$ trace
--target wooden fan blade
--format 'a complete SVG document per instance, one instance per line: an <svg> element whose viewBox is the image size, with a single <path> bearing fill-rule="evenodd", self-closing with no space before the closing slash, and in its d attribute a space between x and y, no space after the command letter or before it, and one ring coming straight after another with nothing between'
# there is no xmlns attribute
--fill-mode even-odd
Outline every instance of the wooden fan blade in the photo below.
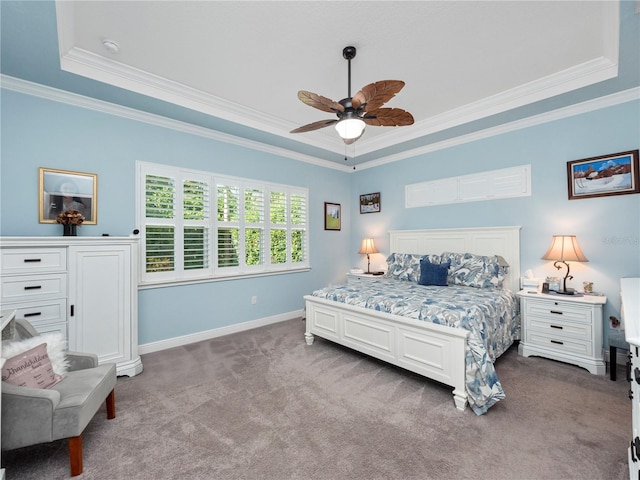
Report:
<svg viewBox="0 0 640 480"><path fill-rule="evenodd" d="M324 120L318 121L302 126L291 131L290 133L300 133L312 131L332 125L338 122L338 119L330 119L328 120Z"/></svg>
<svg viewBox="0 0 640 480"><path fill-rule="evenodd" d="M305 104L318 109L324 111L332 113L344 112L344 106L339 103L327 98L308 91L298 91L298 98Z"/></svg>
<svg viewBox="0 0 640 480"><path fill-rule="evenodd" d="M362 120L368 125L377 126L404 126L411 125L415 122L413 116L408 112L402 109L396 108L382 108L368 113Z"/></svg>
<svg viewBox="0 0 640 480"><path fill-rule="evenodd" d="M357 109L364 105L365 105L364 111L369 112L378 109L396 95L404 86L405 82L397 80L386 80L370 84L362 88L352 99L352 104L353 108Z"/></svg>

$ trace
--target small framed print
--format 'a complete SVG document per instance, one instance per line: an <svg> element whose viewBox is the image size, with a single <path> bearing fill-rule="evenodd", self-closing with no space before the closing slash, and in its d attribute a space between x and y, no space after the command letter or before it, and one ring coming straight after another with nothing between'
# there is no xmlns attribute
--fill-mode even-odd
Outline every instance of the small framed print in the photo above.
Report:
<svg viewBox="0 0 640 480"><path fill-rule="evenodd" d="M324 230L341 230L341 205L333 203L325 202L324 205Z"/></svg>
<svg viewBox="0 0 640 480"><path fill-rule="evenodd" d="M40 167L38 188L39 196L39 223L56 223L57 216L64 211L73 210L80 212L84 217L84 224L97 224L97 175L93 174L46 168Z"/></svg>
<svg viewBox="0 0 640 480"><path fill-rule="evenodd" d="M375 213L380 212L380 206L381 208L380 199L380 192L372 193L360 195L360 214L371 213Z"/></svg>
<svg viewBox="0 0 640 480"><path fill-rule="evenodd" d="M589 158L567 162L568 188L568 200L596 197L640 193L639 174L639 150L634 150L608 155Z"/></svg>

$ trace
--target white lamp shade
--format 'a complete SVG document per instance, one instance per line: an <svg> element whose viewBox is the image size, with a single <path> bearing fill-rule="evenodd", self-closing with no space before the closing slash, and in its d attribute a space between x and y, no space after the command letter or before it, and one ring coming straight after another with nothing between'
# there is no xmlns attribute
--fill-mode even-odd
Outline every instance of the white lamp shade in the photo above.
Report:
<svg viewBox="0 0 640 480"><path fill-rule="evenodd" d="M362 240L362 242L361 247L358 253L363 254L368 254L379 253L375 246L374 241L372 238L366 238Z"/></svg>
<svg viewBox="0 0 640 480"><path fill-rule="evenodd" d="M588 260L582 252L578 243L575 235L554 235L552 241L551 245L541 259L557 261L569 261L588 262Z"/></svg>
<svg viewBox="0 0 640 480"><path fill-rule="evenodd" d="M351 139L358 138L362 133L366 125L364 121L360 119L356 118L348 118L340 121L334 126L341 138L346 139Z"/></svg>

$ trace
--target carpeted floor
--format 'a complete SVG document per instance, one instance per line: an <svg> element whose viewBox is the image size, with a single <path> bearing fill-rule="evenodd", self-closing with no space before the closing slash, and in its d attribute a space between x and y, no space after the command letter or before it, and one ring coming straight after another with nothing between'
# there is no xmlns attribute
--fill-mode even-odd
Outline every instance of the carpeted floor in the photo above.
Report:
<svg viewBox="0 0 640 480"><path fill-rule="evenodd" d="M622 366L617 383L577 367L539 358L521 358L513 347L495 365L508 397L479 418L469 409L462 413L454 408L451 389L320 339L308 347L303 339L304 323L298 319L143 356L144 372L135 378L119 377L116 389L116 419L107 421L104 407L87 427L84 437L84 473L77 479L266 479L270 480L305 479L493 479L539 479L622 480L628 478L627 447L631 434L631 404ZM66 440L2 453L7 480L68 479L69 471Z"/></svg>

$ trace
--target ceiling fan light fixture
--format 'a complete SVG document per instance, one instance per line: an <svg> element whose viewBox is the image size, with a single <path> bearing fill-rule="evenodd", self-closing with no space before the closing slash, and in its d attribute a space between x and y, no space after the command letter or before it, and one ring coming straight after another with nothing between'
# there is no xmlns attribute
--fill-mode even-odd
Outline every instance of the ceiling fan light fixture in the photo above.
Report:
<svg viewBox="0 0 640 480"><path fill-rule="evenodd" d="M356 118L349 118L339 121L334 127L342 139L348 140L360 137L365 128L366 124L363 120Z"/></svg>

